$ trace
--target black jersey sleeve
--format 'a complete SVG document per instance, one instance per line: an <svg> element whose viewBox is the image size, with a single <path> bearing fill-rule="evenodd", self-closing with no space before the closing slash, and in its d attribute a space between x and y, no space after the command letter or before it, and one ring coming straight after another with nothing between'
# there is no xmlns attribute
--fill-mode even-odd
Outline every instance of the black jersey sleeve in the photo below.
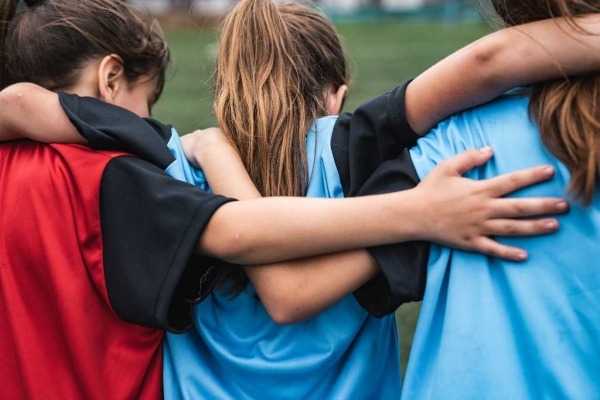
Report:
<svg viewBox="0 0 600 400"><path fill-rule="evenodd" d="M191 325L191 308L193 303L201 300L221 277L222 265L218 260L193 254L196 245L212 215L220 206L231 200L225 197L209 194L189 184L173 179L158 167L136 157L122 156L109 161L102 178L100 196L101 223L107 292L113 309L124 320L146 326L180 332Z"/></svg>
<svg viewBox="0 0 600 400"><path fill-rule="evenodd" d="M429 242L415 241L367 248L379 266L380 272L377 276L355 292L355 296L359 303L368 311L378 317L393 312L401 305L407 302L422 300L425 288L427 268L429 256ZM393 192L412 188L418 184L419 179L407 148L399 156L380 165L359 191L358 196Z"/></svg>
<svg viewBox="0 0 600 400"><path fill-rule="evenodd" d="M89 146L94 149L113 150L128 152L146 160L164 169L174 161L174 157L165 144L171 136L172 129L171 125L165 125L153 119L144 119L129 111L120 107L112 105L91 97L85 97L59 92L59 100L62 107L71 122L82 136L87 139Z"/></svg>
<svg viewBox="0 0 600 400"><path fill-rule="evenodd" d="M405 109L405 92L410 80L390 92L365 102L353 113L345 113L340 115L334 127L331 142L331 147L344 191L346 197L355 196L369 177L381 163L399 155L402 150L414 146L419 137L410 127L406 118Z"/></svg>
<svg viewBox="0 0 600 400"><path fill-rule="evenodd" d="M345 196L356 196L385 193L413 188L419 180L406 149L415 145L419 137L411 128L406 118L405 107L405 94L409 81L390 92L365 102L353 113L346 113L340 116L334 128L331 143L332 150L341 181ZM364 308L376 316L382 316L392 312L405 302L421 300L424 289L429 246L422 242L410 242L370 248L368 250L378 264L381 271L376 277L355 292L355 297Z"/></svg>

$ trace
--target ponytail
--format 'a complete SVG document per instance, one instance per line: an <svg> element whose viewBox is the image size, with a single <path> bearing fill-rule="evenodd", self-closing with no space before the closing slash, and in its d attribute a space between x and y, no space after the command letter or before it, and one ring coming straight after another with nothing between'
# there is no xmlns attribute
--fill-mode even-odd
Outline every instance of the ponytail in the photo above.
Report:
<svg viewBox="0 0 600 400"><path fill-rule="evenodd" d="M216 112L219 125L236 146L253 181L263 196L301 196L305 190L307 182L307 173L304 138L309 128L309 122L316 117L315 112L307 111L299 70L296 40L292 35L276 6L269 0L242 0L225 20L217 59L217 70L215 86Z"/></svg>
<svg viewBox="0 0 600 400"><path fill-rule="evenodd" d="M15 16L18 0L3 0L0 18L0 90L4 89L9 84L8 79L8 72L6 64L6 56L5 51L6 39L8 32L8 26Z"/></svg>
<svg viewBox="0 0 600 400"><path fill-rule="evenodd" d="M241 0L224 20L216 61L215 88L215 110L219 126L236 147L252 180L263 196L303 196L308 186L308 167L306 157L306 136L314 119L326 115L325 94L330 86L338 88L348 82L348 70L340 39L330 21L318 12L296 3L275 5L271 0ZM247 285L247 278L240 268L230 273L228 277L233 282L232 293L239 293Z"/></svg>

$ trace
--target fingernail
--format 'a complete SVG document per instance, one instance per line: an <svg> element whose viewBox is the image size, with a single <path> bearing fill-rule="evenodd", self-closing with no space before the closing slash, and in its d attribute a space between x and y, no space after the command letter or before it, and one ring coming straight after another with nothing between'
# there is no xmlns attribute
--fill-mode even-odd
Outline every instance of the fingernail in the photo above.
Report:
<svg viewBox="0 0 600 400"><path fill-rule="evenodd" d="M491 154L492 152L492 148L489 146L485 146L487 147L480 148L479 151L484 154Z"/></svg>
<svg viewBox="0 0 600 400"><path fill-rule="evenodd" d="M519 261L523 261L527 259L527 253L523 252L521 252L516 254L516 260Z"/></svg>
<svg viewBox="0 0 600 400"><path fill-rule="evenodd" d="M556 209L559 211L566 211L568 208L569 207L568 202L564 201L559 201L561 202L556 203Z"/></svg>
<svg viewBox="0 0 600 400"><path fill-rule="evenodd" d="M553 221L549 221L544 224L545 228L549 230L555 230L558 228L558 224L557 221L551 220Z"/></svg>
<svg viewBox="0 0 600 400"><path fill-rule="evenodd" d="M545 167L543 171L546 176L550 176L554 175L555 171L553 167Z"/></svg>

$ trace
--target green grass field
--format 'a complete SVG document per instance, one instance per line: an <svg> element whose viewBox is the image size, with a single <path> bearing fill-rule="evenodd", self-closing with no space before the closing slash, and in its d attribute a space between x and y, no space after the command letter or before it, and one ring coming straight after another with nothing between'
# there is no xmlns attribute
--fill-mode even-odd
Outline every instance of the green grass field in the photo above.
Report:
<svg viewBox="0 0 600 400"><path fill-rule="evenodd" d="M489 30L482 24L471 24L447 26L431 23L374 22L370 23L346 23L338 25L338 30L344 38L347 51L351 61L352 83L346 109L352 110L363 101L387 91L409 78L417 75L436 62L457 49L486 34ZM173 124L183 134L198 128L203 128L215 125L215 120L211 111L212 99L212 86L211 77L215 51L216 31L208 29L191 31L172 31L167 33L175 61L162 98L155 108L154 114L159 120ZM418 311L418 304L408 304L398 309L397 316L403 363L405 367L413 335Z"/></svg>

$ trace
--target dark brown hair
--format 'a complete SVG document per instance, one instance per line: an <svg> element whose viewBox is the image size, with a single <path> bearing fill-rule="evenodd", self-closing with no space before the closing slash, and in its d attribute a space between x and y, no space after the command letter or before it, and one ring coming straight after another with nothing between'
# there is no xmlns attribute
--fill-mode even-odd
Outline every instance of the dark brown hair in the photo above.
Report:
<svg viewBox="0 0 600 400"><path fill-rule="evenodd" d="M69 87L75 83L82 68L91 60L113 54L118 55L123 61L126 77L130 83L145 75L155 76L157 80L157 98L164 85L166 68L170 60L169 51L160 28L156 22L147 22L129 5L121 0L42 0L16 14L18 0L3 0L1 9L0 30L0 88L22 81L32 82L52 90Z"/></svg>
<svg viewBox="0 0 600 400"><path fill-rule="evenodd" d="M543 142L550 152L568 167L571 174L570 191L573 195L582 199L585 206L589 205L593 198L594 192L600 178L600 75L592 74L566 79L539 83L533 86L530 104L530 112L538 124ZM492 0L492 5L506 26L511 26L554 17L565 17L570 25L576 27L579 32L586 33L577 23L577 16L600 12L600 6L596 0Z"/></svg>

